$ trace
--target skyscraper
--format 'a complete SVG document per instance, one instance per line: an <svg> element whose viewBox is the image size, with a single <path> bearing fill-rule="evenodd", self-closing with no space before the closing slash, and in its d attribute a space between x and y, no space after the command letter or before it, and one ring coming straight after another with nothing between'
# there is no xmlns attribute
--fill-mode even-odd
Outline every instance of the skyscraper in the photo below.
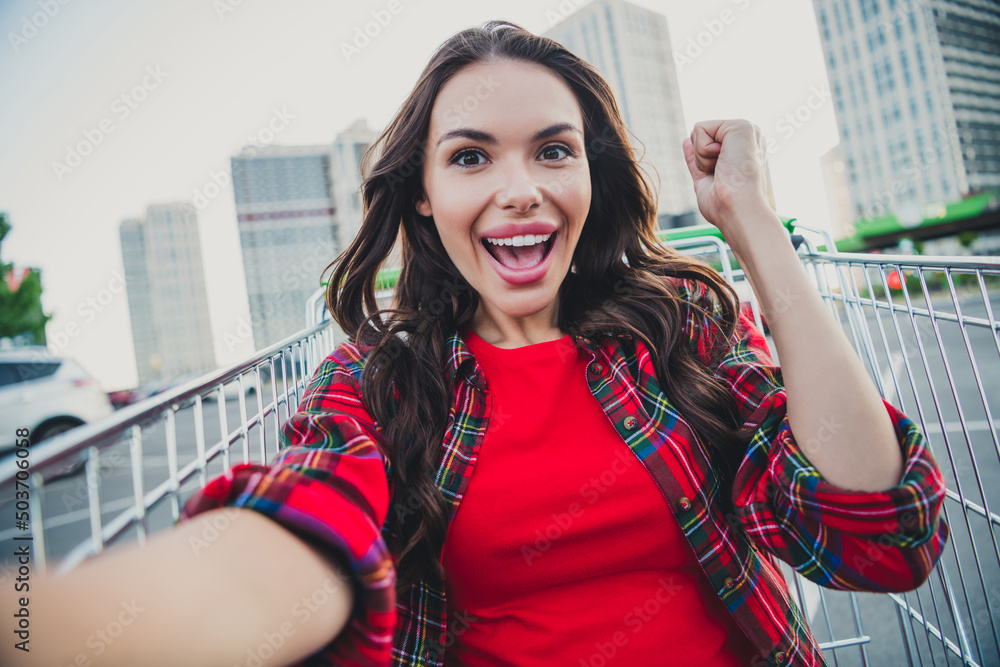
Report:
<svg viewBox="0 0 1000 667"><path fill-rule="evenodd" d="M659 195L658 212L662 217L684 215L693 223L696 202L680 144L687 135L666 16L621 0L593 0L547 31L544 36L554 39L599 70L614 91L625 123L638 140L636 148L644 163L655 168L655 173L648 169L654 189L659 176Z"/></svg>
<svg viewBox="0 0 1000 667"><path fill-rule="evenodd" d="M332 144L309 146L282 146L248 147L231 160L236 208L255 349L263 349L301 331L306 326L305 311L307 300L320 285L320 274L339 252L339 218L333 191Z"/></svg>
<svg viewBox="0 0 1000 667"><path fill-rule="evenodd" d="M149 206L145 219L126 219L119 226L138 380L141 385L155 379L164 379L211 370L216 366L196 213L194 207L184 202Z"/></svg>
<svg viewBox="0 0 1000 667"><path fill-rule="evenodd" d="M835 104L852 210L855 219L895 213L902 223L917 223L921 218L923 204L955 200L969 193L1000 186L1000 18L1000 5L982 0L813 0Z"/></svg>
<svg viewBox="0 0 1000 667"><path fill-rule="evenodd" d="M334 142L332 155L334 198L338 205L339 250L343 250L351 243L359 231L362 221L362 203L360 195L361 177L361 160L369 145L375 141L376 134L364 119L355 121L352 125L337 136Z"/></svg>

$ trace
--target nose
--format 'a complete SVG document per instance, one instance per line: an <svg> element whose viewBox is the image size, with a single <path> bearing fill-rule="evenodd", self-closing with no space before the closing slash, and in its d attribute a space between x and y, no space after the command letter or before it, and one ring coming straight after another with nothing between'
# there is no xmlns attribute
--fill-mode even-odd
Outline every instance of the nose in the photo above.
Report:
<svg viewBox="0 0 1000 667"><path fill-rule="evenodd" d="M508 166L503 175L504 180L496 194L496 203L502 209L519 213L526 213L540 206L542 202L542 193L529 165L517 164Z"/></svg>

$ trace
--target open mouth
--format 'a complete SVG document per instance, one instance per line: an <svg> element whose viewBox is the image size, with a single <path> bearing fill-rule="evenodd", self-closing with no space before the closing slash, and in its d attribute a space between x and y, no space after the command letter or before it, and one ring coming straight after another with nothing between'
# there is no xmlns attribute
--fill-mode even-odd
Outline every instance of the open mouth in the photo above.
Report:
<svg viewBox="0 0 1000 667"><path fill-rule="evenodd" d="M522 270L534 268L542 263L552 250L558 231L547 235L527 235L504 239L496 239L482 238L481 242L489 254L501 265L512 270Z"/></svg>

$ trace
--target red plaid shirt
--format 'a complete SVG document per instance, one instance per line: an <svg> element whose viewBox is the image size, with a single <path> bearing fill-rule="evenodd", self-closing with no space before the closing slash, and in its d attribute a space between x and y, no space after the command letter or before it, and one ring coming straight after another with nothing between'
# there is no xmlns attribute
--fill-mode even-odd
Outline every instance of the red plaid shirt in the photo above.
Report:
<svg viewBox="0 0 1000 667"><path fill-rule="evenodd" d="M731 490L736 514L725 516L720 498L721 489L705 446L659 387L647 347L628 336L574 337L578 350L589 360L588 385L618 432L658 485L715 590L759 652L747 658L750 665L821 665L826 663L798 607L792 602L775 557L790 563L804 577L829 588L879 592L911 590L926 580L945 544L949 530L939 516L945 493L944 479L915 424L886 402L905 460L903 477L896 487L877 493L848 491L827 483L806 458L790 432L780 371L770 361L762 335L744 318L727 356L715 371L736 396L744 424L756 430ZM380 428L367 413L359 385L365 357L353 343L343 343L321 364L306 390L297 412L282 426L280 451L270 465L241 464L213 480L185 504L183 519L214 507L235 506L259 510L293 531L347 556L359 589L358 606L344 632L301 665L358 665L439 666L455 634L448 631L443 581L427 575L404 599L395 600L393 561L382 535L387 512L393 510ZM455 391L436 479L453 519L470 478L489 419L486 383L481 370L457 332L450 337L446 374ZM712 323L699 308L688 308L687 332L690 349L703 351ZM676 282L680 295L718 317L721 311L700 283Z"/></svg>

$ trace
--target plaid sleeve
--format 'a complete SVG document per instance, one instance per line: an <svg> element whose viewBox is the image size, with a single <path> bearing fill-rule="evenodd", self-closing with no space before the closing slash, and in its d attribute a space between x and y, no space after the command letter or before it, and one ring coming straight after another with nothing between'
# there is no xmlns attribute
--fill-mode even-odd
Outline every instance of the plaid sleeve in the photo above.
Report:
<svg viewBox="0 0 1000 667"><path fill-rule="evenodd" d="M269 465L239 464L212 480L185 503L182 521L209 509L228 506L246 508L261 512L294 533L325 550L336 560L348 566L355 584L357 605L345 629L323 649L299 664L306 666L333 665L389 665L395 620L395 569L381 534L389 503L389 488L384 460L378 445L382 435L363 405L358 385L362 363L356 347L345 342L321 364L305 390L297 412L286 421L280 432L281 449Z"/></svg>
<svg viewBox="0 0 1000 667"><path fill-rule="evenodd" d="M862 492L840 488L825 480L819 471L811 464L790 430L780 369L772 364L764 338L745 313L741 314L735 338L715 372L736 398L743 426L753 433L745 456L735 476L732 494L738 523L755 543L792 565L800 574L821 585L838 589L885 592L911 590L924 583L942 553L949 529L940 516L945 493L945 480L917 426L889 403L882 401L892 421L904 459L904 472L898 485L882 492ZM703 286L689 284L680 290L682 297L697 304L689 316L690 345L707 360L707 344L714 329L710 321L722 314Z"/></svg>

